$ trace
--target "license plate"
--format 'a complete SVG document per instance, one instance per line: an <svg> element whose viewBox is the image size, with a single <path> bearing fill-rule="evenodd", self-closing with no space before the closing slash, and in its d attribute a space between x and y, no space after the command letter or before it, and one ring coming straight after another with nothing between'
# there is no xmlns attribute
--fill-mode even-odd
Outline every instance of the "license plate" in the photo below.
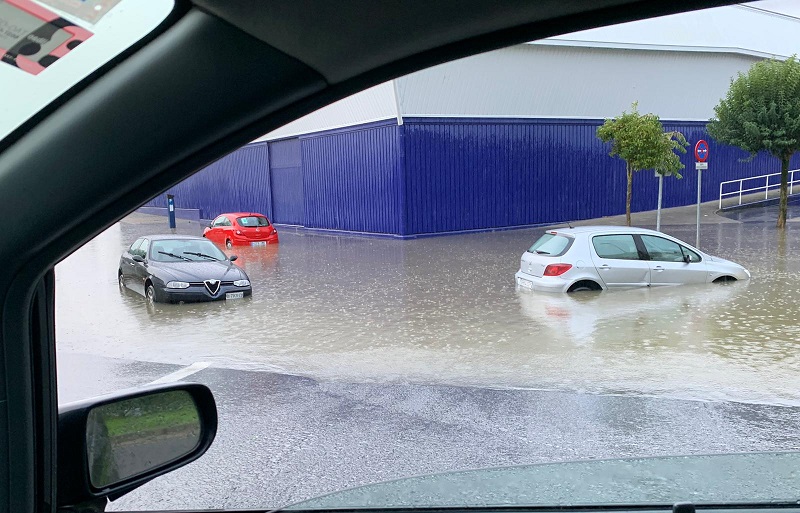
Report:
<svg viewBox="0 0 800 513"><path fill-rule="evenodd" d="M521 279L519 281L520 286L524 288L532 289L533 288L533 284L527 280Z"/></svg>
<svg viewBox="0 0 800 513"><path fill-rule="evenodd" d="M240 299L244 297L244 293L242 292L233 292L231 293L226 293L225 299L227 300L234 299Z"/></svg>
<svg viewBox="0 0 800 513"><path fill-rule="evenodd" d="M259 241L257 242L251 242L251 246L254 247L266 246L268 242L264 241Z"/></svg>

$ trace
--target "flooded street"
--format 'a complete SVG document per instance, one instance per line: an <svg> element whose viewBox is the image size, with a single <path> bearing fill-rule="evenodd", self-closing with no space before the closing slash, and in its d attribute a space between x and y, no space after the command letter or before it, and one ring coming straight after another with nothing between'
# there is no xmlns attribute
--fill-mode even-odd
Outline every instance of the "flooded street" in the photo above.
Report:
<svg viewBox="0 0 800 513"><path fill-rule="evenodd" d="M110 510L233 508L274 508L350 487L414 475L476 468L604 458L797 450L800 446L800 375L798 367L800 256L793 222L783 237L768 222L724 222L703 225L701 250L745 264L754 276L750 282L573 295L547 295L515 290L513 277L522 253L543 230L521 230L401 241L370 238L305 235L282 229L280 245L264 248L233 248L253 282L253 298L215 303L147 306L142 295L118 288L116 277L119 255L137 236L166 231L164 219L135 215L110 228L56 268L59 398L62 403L134 386L180 379L204 383L212 389L220 412L217 437L209 452L196 462L160 478L112 503ZM688 241L694 240L694 226L667 226L664 231ZM201 233L201 225L181 223L180 233Z"/></svg>
<svg viewBox="0 0 800 513"><path fill-rule="evenodd" d="M56 267L58 351L182 365L203 361L215 367L293 374L331 381L428 384L531 389L789 405L800 405L800 256L794 223L783 236L767 223L732 223L703 226L701 250L744 264L754 276L750 282L576 295L546 295L515 290L513 276L522 253L543 230L521 230L407 240L309 235L282 230L280 245L263 248L233 248L253 284L253 298L225 302L147 307L141 295L117 289L116 277L119 255L137 236L166 231L166 219L135 215L102 234ZM694 240L694 226L665 226L665 232L687 241ZM200 234L203 228L196 224L181 224L180 233Z"/></svg>

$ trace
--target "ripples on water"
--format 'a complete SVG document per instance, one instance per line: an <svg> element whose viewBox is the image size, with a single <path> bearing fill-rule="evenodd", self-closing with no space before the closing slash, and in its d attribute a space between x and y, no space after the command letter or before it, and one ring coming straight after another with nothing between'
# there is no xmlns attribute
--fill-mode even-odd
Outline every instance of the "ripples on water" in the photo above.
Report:
<svg viewBox="0 0 800 513"><path fill-rule="evenodd" d="M181 364L207 360L218 366L287 372L328 379L441 383L475 386L549 389L799 405L800 397L798 366L800 258L793 229L782 235L769 224L722 224L703 228L701 250L744 264L754 276L749 283L637 290L575 296L534 294L515 290L513 277L521 254L541 232L526 230L442 237L405 241L282 234L278 247L233 249L253 282L254 298L239 301L147 307L139 295L118 291L116 277L119 253L138 236L158 230L158 226L123 222L108 230L57 266L57 320L58 350ZM666 232L688 241L694 240L694 227L666 227Z"/></svg>

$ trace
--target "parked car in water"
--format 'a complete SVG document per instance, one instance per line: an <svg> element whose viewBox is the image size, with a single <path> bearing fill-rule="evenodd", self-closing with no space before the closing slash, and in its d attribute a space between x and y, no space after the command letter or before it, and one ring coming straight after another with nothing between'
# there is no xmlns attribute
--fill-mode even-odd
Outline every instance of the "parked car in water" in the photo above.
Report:
<svg viewBox="0 0 800 513"><path fill-rule="evenodd" d="M569 292L716 282L750 279L749 271L736 263L706 254L678 239L657 231L630 227L588 226L547 231L521 257L520 268L515 277L518 288L554 292Z"/></svg>
<svg viewBox="0 0 800 513"><path fill-rule="evenodd" d="M267 217L261 214L255 213L237 212L239 213L225 213L218 216L204 231L203 236L212 241L230 248L236 245L259 246L278 243L278 232Z"/></svg>
<svg viewBox="0 0 800 513"><path fill-rule="evenodd" d="M118 274L120 288L128 288L144 295L148 302L193 302L238 299L252 295L251 283L246 273L233 263L237 256L228 257L209 240L199 237L168 235L153 235L139 238L121 255Z"/></svg>

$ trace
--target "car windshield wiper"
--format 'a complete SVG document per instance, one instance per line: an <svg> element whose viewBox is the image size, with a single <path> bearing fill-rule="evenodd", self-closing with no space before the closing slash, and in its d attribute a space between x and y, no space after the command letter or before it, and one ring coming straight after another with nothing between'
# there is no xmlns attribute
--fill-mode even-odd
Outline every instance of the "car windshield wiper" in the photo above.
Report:
<svg viewBox="0 0 800 513"><path fill-rule="evenodd" d="M535 250L537 254L551 255L550 254L550 253L545 251L539 250Z"/></svg>
<svg viewBox="0 0 800 513"><path fill-rule="evenodd" d="M213 256L198 252L183 252L183 254L185 254L202 257L215 260L216 261L220 260L219 259L214 257Z"/></svg>
<svg viewBox="0 0 800 513"><path fill-rule="evenodd" d="M166 255L168 256L179 259L187 261L191 261L191 259L178 255L169 252L159 251L157 252L160 254Z"/></svg>

